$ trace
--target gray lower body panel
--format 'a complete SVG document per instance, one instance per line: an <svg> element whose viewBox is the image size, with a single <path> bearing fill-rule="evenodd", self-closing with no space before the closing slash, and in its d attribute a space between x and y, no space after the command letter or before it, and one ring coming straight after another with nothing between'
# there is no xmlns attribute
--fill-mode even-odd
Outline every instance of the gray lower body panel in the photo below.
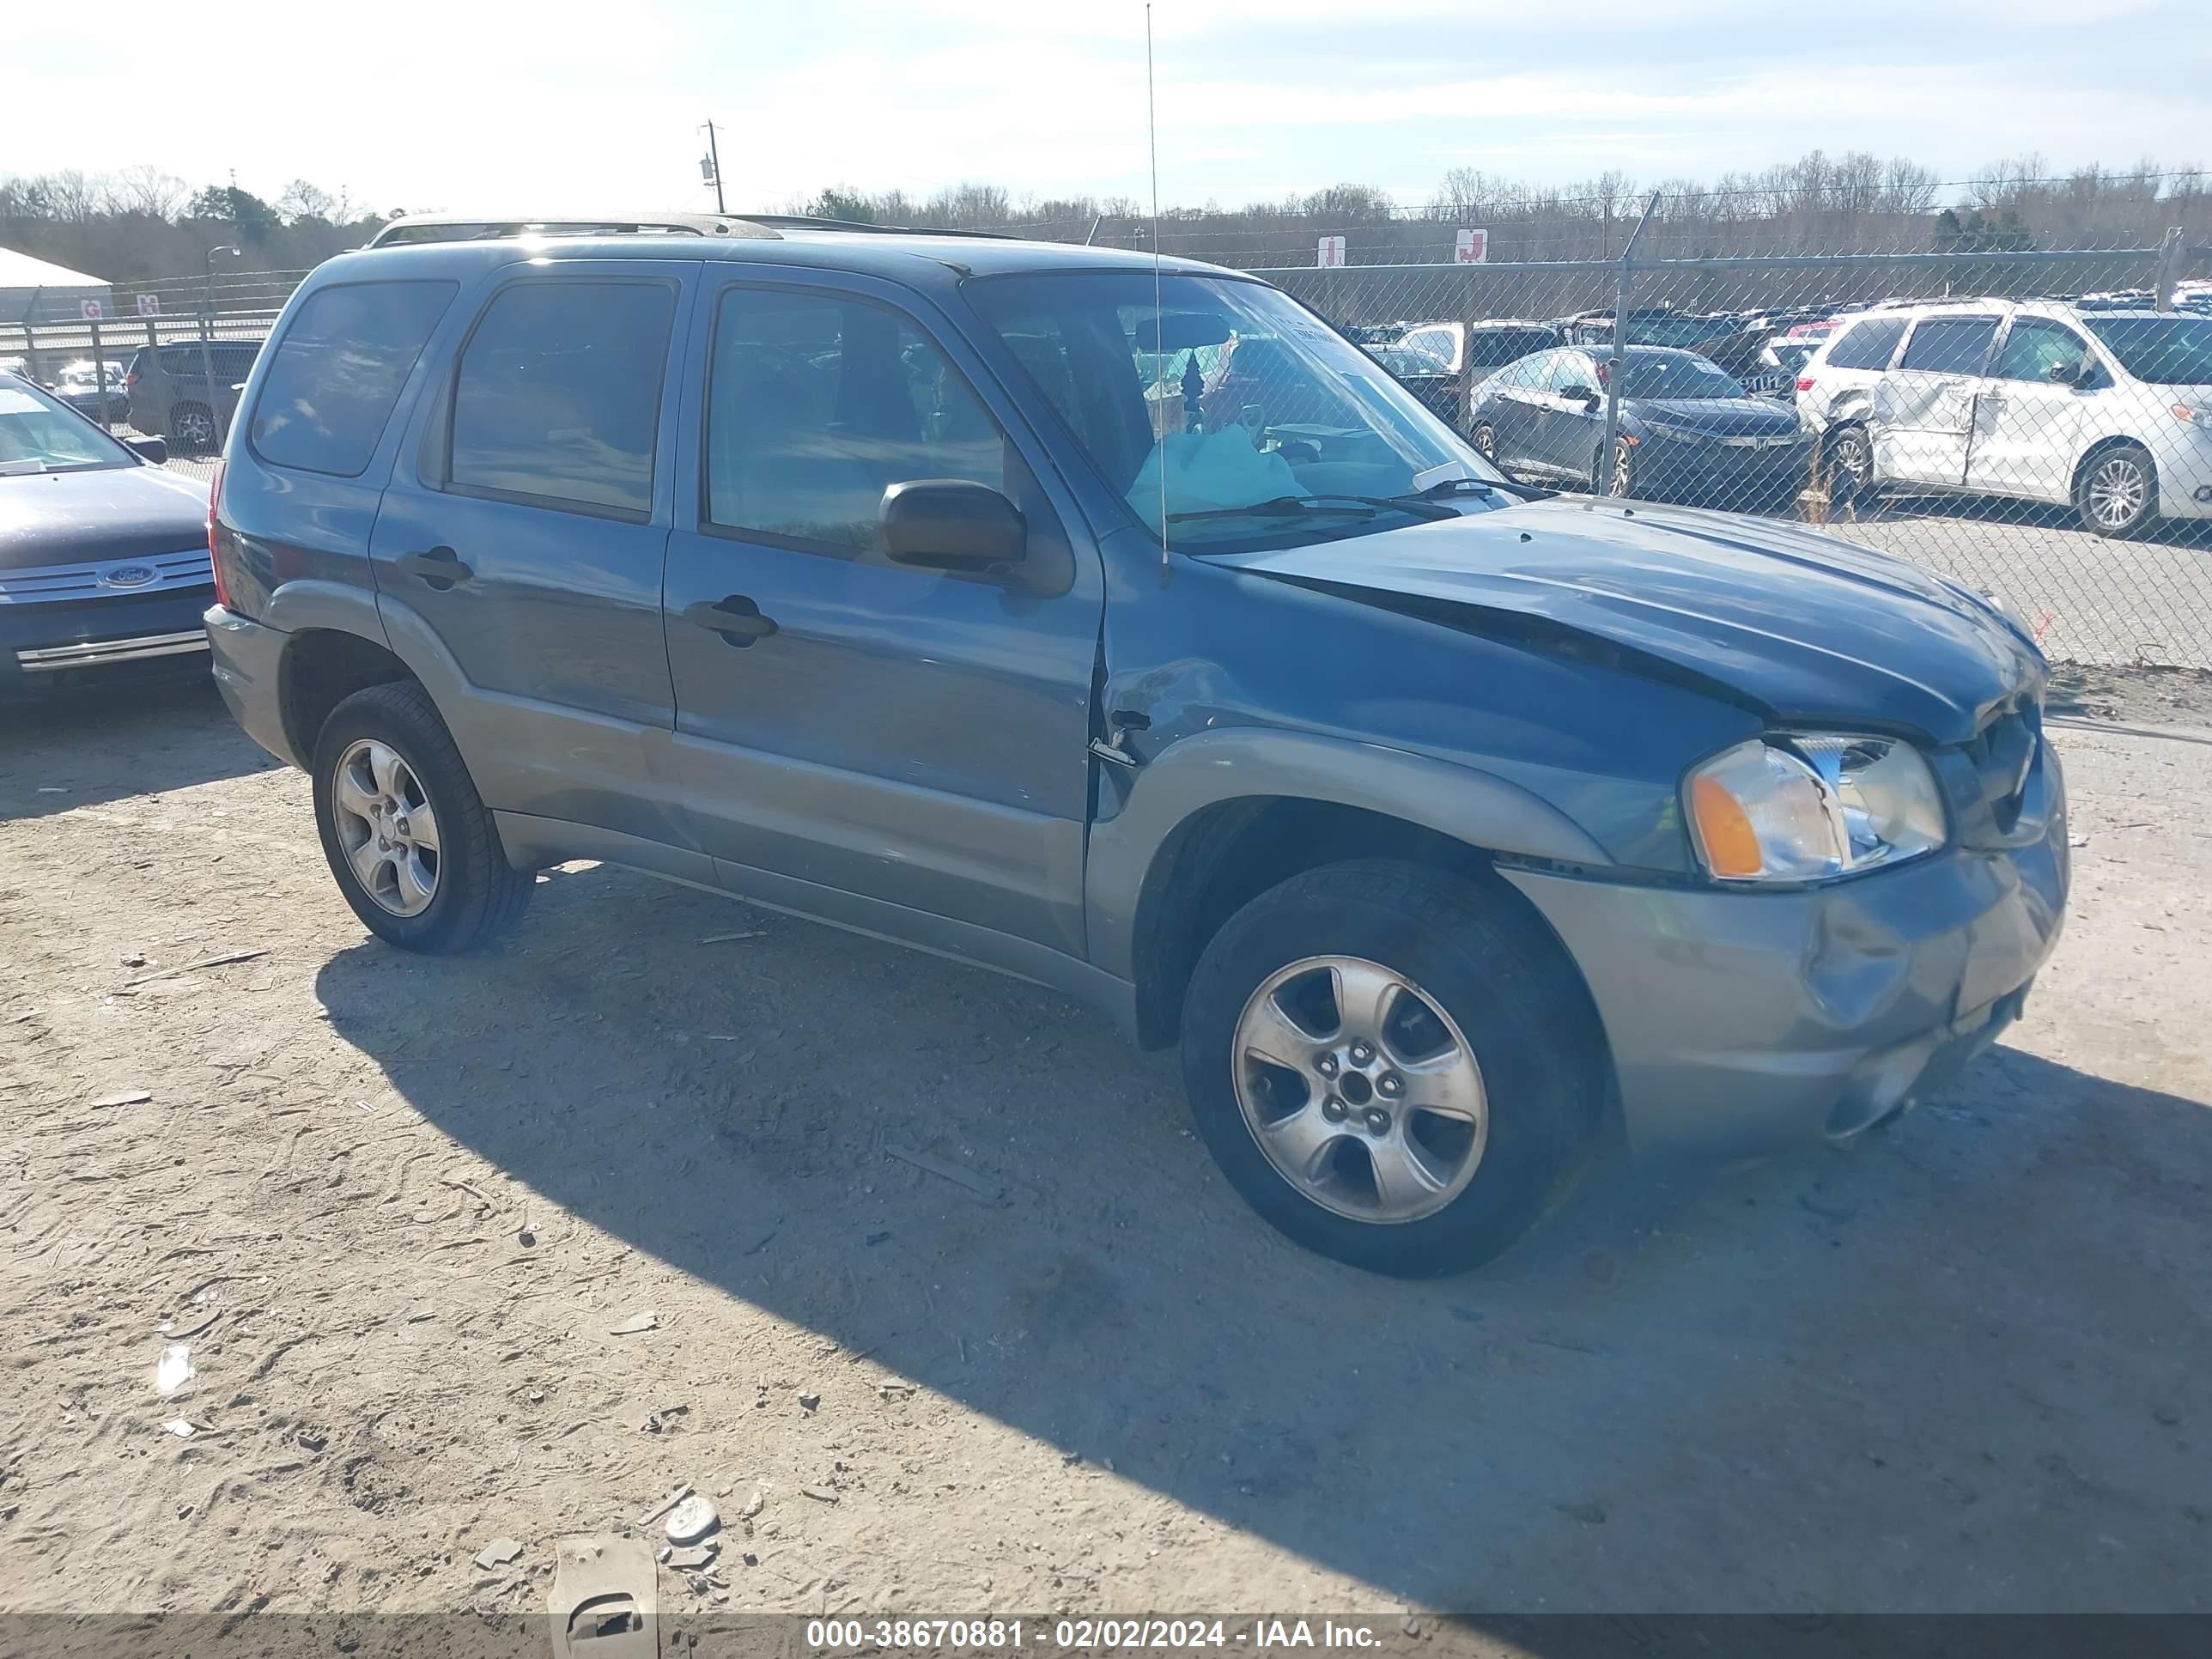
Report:
<svg viewBox="0 0 2212 1659"><path fill-rule="evenodd" d="M290 634L243 617L218 605L207 609L204 617L207 646L211 653L213 674L226 704L241 728L271 755L289 765L304 766L307 758L294 754L284 726L280 683L282 660Z"/></svg>
<svg viewBox="0 0 2212 1659"><path fill-rule="evenodd" d="M2033 844L1996 851L1960 849L1825 889L1788 892L1660 889L1522 870L1503 872L1545 916L1573 957L1593 994L1613 1054L1629 1140L1638 1150L1747 1154L1855 1133L1941 1085L2018 1014L2029 983L2054 946L2062 925L2068 876L2063 807Z"/></svg>

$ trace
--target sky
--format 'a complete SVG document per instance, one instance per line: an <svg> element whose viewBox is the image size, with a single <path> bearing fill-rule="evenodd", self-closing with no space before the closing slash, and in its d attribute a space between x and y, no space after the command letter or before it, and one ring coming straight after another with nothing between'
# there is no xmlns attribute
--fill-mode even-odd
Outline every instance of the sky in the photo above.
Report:
<svg viewBox="0 0 2212 1659"><path fill-rule="evenodd" d="M197 185L230 179L270 198L301 177L375 210L711 210L697 166L707 119L717 122L728 207L766 211L835 183L917 192L971 179L1027 194L1149 195L1145 7L1130 0L380 0L364 6L230 0L192 26L216 70L204 99L192 96L192 52L168 3L105 4L94 52L68 6L34 5L8 25L8 87L0 98L0 171L155 166ZM1842 14L1717 0L1502 6L1479 0L1159 0L1152 10L1159 194L1166 204L1242 204L1355 180L1422 203L1455 166L1560 185L1616 168L1639 180L1753 170L1818 149L1905 155L1963 180L1996 160L2035 151L2061 170L2087 162L2212 164L2212 33L2197 0L1862 0Z"/></svg>

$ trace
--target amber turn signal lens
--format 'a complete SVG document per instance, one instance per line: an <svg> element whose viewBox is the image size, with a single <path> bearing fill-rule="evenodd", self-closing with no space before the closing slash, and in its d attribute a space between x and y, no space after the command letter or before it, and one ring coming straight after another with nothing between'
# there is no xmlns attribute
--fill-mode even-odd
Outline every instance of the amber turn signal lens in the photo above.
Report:
<svg viewBox="0 0 2212 1659"><path fill-rule="evenodd" d="M1725 786L1712 777L1700 775L1692 781L1692 807L1699 839L1710 870L1714 876L1738 878L1753 878L1762 873L1763 860L1759 838L1746 811Z"/></svg>

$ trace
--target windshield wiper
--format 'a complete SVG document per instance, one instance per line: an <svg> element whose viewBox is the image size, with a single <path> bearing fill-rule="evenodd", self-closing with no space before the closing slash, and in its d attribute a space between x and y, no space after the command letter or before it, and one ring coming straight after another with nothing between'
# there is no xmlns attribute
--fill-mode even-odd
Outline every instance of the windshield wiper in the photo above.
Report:
<svg viewBox="0 0 2212 1659"><path fill-rule="evenodd" d="M1170 523L1238 517L1334 517L1359 519L1372 518L1378 503L1355 497L1323 497L1285 495L1244 506L1175 512L1168 515ZM1381 507L1395 507L1397 503L1380 502ZM1331 505L1337 501L1352 505Z"/></svg>
<svg viewBox="0 0 2212 1659"><path fill-rule="evenodd" d="M1447 479L1417 493L1424 501L1442 499L1449 492L1462 489L1486 495L1504 491L1529 500L1543 500L1558 493L1551 489L1510 479L1491 479L1463 476Z"/></svg>

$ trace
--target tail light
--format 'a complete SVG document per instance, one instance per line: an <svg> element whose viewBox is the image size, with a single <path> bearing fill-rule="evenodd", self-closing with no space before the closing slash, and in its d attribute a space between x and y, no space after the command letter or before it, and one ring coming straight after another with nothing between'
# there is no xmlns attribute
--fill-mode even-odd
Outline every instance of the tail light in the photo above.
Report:
<svg viewBox="0 0 2212 1659"><path fill-rule="evenodd" d="M1796 381L1796 389L1800 392L1810 392L1814 387L1814 380L1813 376L1801 376Z"/></svg>
<svg viewBox="0 0 2212 1659"><path fill-rule="evenodd" d="M227 464L218 459L213 476L207 520L207 538L217 605L228 609L231 603L217 547L218 533L218 516Z"/></svg>

